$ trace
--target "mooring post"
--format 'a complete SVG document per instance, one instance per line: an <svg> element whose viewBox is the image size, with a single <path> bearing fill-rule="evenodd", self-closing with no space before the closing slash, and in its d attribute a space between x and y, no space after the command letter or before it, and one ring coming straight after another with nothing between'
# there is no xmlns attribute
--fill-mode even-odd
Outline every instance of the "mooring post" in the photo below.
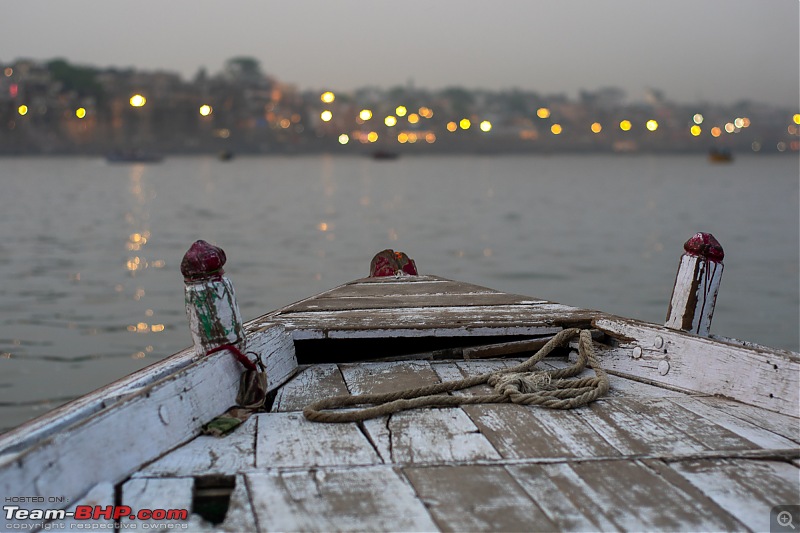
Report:
<svg viewBox="0 0 800 533"><path fill-rule="evenodd" d="M401 276L407 275L414 276L418 275L417 267L413 259L409 258L404 252L396 252L391 249L386 249L376 254L371 261L369 277L378 277Z"/></svg>
<svg viewBox="0 0 800 533"><path fill-rule="evenodd" d="M723 269L724 252L719 242L709 233L698 232L684 244L685 252L681 258L667 315L666 327L683 330L708 337Z"/></svg>
<svg viewBox="0 0 800 533"><path fill-rule="evenodd" d="M222 347L234 347L242 354L245 350L245 337L232 283L224 274L223 267L226 261L225 252L220 248L198 239L189 249L184 256L180 266L185 282L185 303L195 349L198 355L202 356Z"/></svg>

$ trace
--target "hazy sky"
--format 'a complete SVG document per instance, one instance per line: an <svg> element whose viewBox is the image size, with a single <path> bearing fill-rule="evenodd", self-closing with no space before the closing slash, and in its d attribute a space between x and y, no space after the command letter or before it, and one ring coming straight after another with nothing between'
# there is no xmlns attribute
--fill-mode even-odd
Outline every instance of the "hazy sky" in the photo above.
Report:
<svg viewBox="0 0 800 533"><path fill-rule="evenodd" d="M61 57L80 64L173 70L190 79L201 66L216 74L228 58L241 55L258 58L264 71L299 88L346 90L367 85L387 87L409 83L433 89L456 85L472 88L519 88L544 93L564 92L574 97L578 90L615 86L625 89L630 99L640 101L647 87L660 88L671 101L684 102L708 101L726 103L746 99L798 108L800 87L800 3L796 0L413 0L402 1L140 0L125 2L105 0L28 0L3 3L0 37L0 63L20 58L45 59Z"/></svg>

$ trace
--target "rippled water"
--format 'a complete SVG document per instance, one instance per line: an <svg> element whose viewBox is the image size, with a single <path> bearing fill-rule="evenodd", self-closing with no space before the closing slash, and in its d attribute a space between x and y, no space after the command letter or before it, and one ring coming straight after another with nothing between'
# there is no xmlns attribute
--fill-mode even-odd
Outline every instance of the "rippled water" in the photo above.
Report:
<svg viewBox="0 0 800 533"><path fill-rule="evenodd" d="M713 232L726 250L725 269L712 332L798 351L798 159L791 156L740 157L732 165L711 165L702 156L565 156L455 156L404 158L389 162L343 157L242 157L225 164L213 158L170 158L157 165L111 165L94 158L13 158L0 160L0 428L8 429L59 404L163 358L192 343L184 313L180 258L192 242L200 237L224 248L228 257L227 272L236 287L242 314L246 319L367 274L372 254L389 247L405 251L417 261L420 271L574 305L663 323L683 242L698 230Z"/></svg>

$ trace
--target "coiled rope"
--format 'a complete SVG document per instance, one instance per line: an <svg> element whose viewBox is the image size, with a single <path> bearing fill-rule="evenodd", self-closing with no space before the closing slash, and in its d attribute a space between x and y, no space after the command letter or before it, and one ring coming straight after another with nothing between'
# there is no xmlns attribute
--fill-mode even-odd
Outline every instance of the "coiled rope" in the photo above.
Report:
<svg viewBox="0 0 800 533"><path fill-rule="evenodd" d="M508 403L540 406L553 409L570 409L587 404L606 394L609 389L608 377L595 358L590 331L572 328L560 331L535 354L523 363L509 368L455 381L428 386L380 394L344 395L330 397L310 404L302 411L306 419L317 422L356 422L422 407L454 407L467 404ZM566 368L549 370L534 370L535 366L555 348L566 345L575 335L579 335L578 361ZM452 396L443 394L487 383L495 389L495 394L467 396ZM594 369L595 377L568 379L581 373L588 364ZM357 409L340 410L344 408L371 405Z"/></svg>

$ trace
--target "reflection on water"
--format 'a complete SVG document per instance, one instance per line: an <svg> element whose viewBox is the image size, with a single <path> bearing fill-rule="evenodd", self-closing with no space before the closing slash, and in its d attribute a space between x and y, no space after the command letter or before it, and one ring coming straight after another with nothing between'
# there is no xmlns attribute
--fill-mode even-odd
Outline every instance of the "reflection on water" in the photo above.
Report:
<svg viewBox="0 0 800 533"><path fill-rule="evenodd" d="M159 165L112 166L89 158L5 159L0 167L0 351L0 428L8 428L69 398L89 391L182 349L191 343L183 307L183 283L178 269L182 254L199 237L224 248L243 317L247 319L367 274L371 256L385 248L401 249L413 257L421 271L513 292L662 323L684 240L699 230L713 232L726 249L725 270L712 329L716 333L798 350L798 190L796 158L744 157L723 169L697 157L532 156L402 158L387 164L364 158L316 157L241 157L227 164L212 158L171 158Z"/></svg>

